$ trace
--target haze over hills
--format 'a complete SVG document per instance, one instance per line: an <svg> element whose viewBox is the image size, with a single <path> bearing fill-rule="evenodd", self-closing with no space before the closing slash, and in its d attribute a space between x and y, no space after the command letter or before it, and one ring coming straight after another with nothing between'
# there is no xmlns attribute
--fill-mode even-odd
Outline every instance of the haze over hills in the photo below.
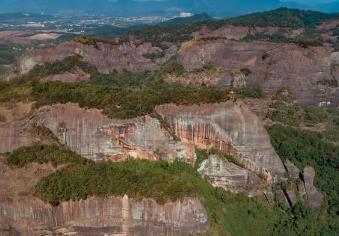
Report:
<svg viewBox="0 0 339 236"><path fill-rule="evenodd" d="M269 10L280 7L288 7L323 10L329 12L337 11L339 7L339 2L333 1L326 1L323 5L313 1L311 5L306 5L304 1L300 1L258 0L231 0L227 1L221 0L188 0L184 1L174 0L165 0L161 1L151 0L98 0L94 2L93 0L52 0L48 1L42 0L0 0L0 12L19 12L23 11L27 12L46 13L65 13L76 12L97 13L118 16L162 15L167 16L177 15L181 12L187 12L198 13L205 12L213 16L222 17L239 15L259 11Z"/></svg>

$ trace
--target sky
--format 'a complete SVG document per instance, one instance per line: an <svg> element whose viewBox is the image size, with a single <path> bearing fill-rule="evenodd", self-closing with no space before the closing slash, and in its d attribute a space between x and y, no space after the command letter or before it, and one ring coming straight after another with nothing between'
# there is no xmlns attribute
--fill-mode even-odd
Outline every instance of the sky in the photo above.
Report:
<svg viewBox="0 0 339 236"><path fill-rule="evenodd" d="M46 13L71 12L87 12L107 14L119 16L126 15L132 16L141 15L153 15L180 14L180 11L198 13L205 12L213 16L232 16L259 11L269 10L285 6L293 8L311 8L307 5L312 4L313 10L329 12L335 12L339 11L339 0L252 0L0 0L0 12L25 12ZM337 2L333 5L325 4ZM316 4L323 4L321 6Z"/></svg>

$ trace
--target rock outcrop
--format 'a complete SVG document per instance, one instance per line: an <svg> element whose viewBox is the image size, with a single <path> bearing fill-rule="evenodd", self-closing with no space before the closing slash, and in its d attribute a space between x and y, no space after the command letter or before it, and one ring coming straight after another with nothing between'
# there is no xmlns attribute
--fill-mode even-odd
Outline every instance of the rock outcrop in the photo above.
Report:
<svg viewBox="0 0 339 236"><path fill-rule="evenodd" d="M169 202L162 205L151 199L130 199L126 196L122 197L112 197L104 198L92 197L85 200L64 202L59 205L54 207L38 199L33 196L35 186L39 179L56 171L52 166L47 164L41 165L35 163L19 169L15 168L9 168L2 160L0 155L0 235L76 235L83 236L126 235L135 236L152 235L156 236L161 235L191 235L200 232L204 232L209 230L209 225L206 211L199 200L196 198L186 198L173 202Z"/></svg>
<svg viewBox="0 0 339 236"><path fill-rule="evenodd" d="M38 141L26 128L26 120L28 116L31 111L32 104L22 103L19 103L6 106L5 104L0 105L0 115L4 118L0 123L0 153L10 152L22 146L27 146L32 144L33 142Z"/></svg>
<svg viewBox="0 0 339 236"><path fill-rule="evenodd" d="M267 35L280 35L284 36L288 38L294 38L305 31L302 29L294 29L278 27L265 27L243 26L225 25L215 30L211 30L206 27L202 27L199 31L193 33L194 39L198 40L203 39L218 38L234 40L239 40L243 39L247 36L254 36L258 34Z"/></svg>
<svg viewBox="0 0 339 236"><path fill-rule="evenodd" d="M44 107L40 109L32 120L35 123L40 124L50 129L59 139L61 143L65 144L72 150L90 159L97 160L101 159L122 160L130 156L154 160L172 160L176 157L190 162L194 162L195 156L193 145L189 145L178 142L164 129L162 129L158 120L149 116L146 116L128 120L115 120L107 118L100 110L94 109L85 109L73 104L67 104L65 105L57 105Z"/></svg>
<svg viewBox="0 0 339 236"><path fill-rule="evenodd" d="M90 74L85 72L78 68L76 68L76 69L69 72L67 72L60 74L51 75L44 78L43 79L43 80L48 81L60 81L64 83L69 83L82 81L86 81L90 80L91 75Z"/></svg>
<svg viewBox="0 0 339 236"><path fill-rule="evenodd" d="M315 171L313 167L305 167L303 173L304 189L305 191L304 192L306 195L306 199L310 207L315 208L317 208L321 206L322 205L324 196L323 195L319 190L318 191L314 185L314 183ZM302 190L301 193L303 192Z"/></svg>
<svg viewBox="0 0 339 236"><path fill-rule="evenodd" d="M98 71L102 73L111 73L115 71L121 72L125 70L136 72L137 71L153 70L158 67L157 63L144 57L145 54L156 53L160 52L161 48L153 47L151 43L146 43L139 45L135 45L132 43L127 43L119 45L105 42L97 42L93 45L89 44L84 44L73 41L69 41L55 47L39 49L29 52L21 57L18 62L18 67L20 74L24 74L30 71L35 65L54 62L57 60L62 60L67 57L80 55L84 61L97 68Z"/></svg>
<svg viewBox="0 0 339 236"><path fill-rule="evenodd" d="M86 200L65 202L56 207L53 207L37 199L29 198L24 198L19 201L10 201L3 199L0 203L0 233L5 231L14 230L22 235L41 235L42 232L56 233L64 232L64 235L70 235L66 233L72 233L72 235L113 235L117 234L122 235L140 236L147 235L191 235L196 233L209 231L209 225L206 211L198 199L194 198L187 198L180 201L172 202L161 205L150 199L136 200L125 197L112 197L103 199L99 198L90 198Z"/></svg>
<svg viewBox="0 0 339 236"><path fill-rule="evenodd" d="M256 186L258 185L259 179L254 173L247 170L239 166L224 159L222 159L216 155L210 155L209 158L202 162L198 170L199 173L203 176L205 176L214 187L220 187L228 191L235 192L239 192L248 191L246 192L254 191Z"/></svg>
<svg viewBox="0 0 339 236"><path fill-rule="evenodd" d="M257 116L253 114L245 104L241 102L238 103L228 102L227 103L186 106L166 105L158 106L156 110L170 125L177 135L183 142L190 143L207 148L212 147L227 153L236 157L238 161L248 169L256 172L256 173L265 175L269 182L274 182L286 172L280 159L271 145L269 136L262 123Z"/></svg>
<svg viewBox="0 0 339 236"><path fill-rule="evenodd" d="M210 39L208 40L195 40L183 44L177 55L178 60L184 65L187 70L192 70L200 68L206 65L211 64L224 69L224 75L217 84L231 85L234 79L233 76L235 70L247 69L252 72L246 77L245 85L262 87L266 92L275 93L282 89L288 89L298 103L302 105L323 105L337 107L339 104L339 87L329 85L326 83L338 79L338 56L336 52L332 52L332 48L328 47L313 47L303 48L293 44L280 44L261 41L246 42L242 42L223 39Z"/></svg>
<svg viewBox="0 0 339 236"><path fill-rule="evenodd" d="M284 165L287 171L288 176L293 180L289 182L290 186L280 192L283 192L285 197L285 202L292 206L297 202L297 199L302 200L306 202L311 208L318 208L322 206L324 198L323 194L314 186L314 179L316 174L314 168L309 166L305 167L302 173L290 160L285 160ZM302 198L296 198L298 194ZM283 199L279 201L284 202Z"/></svg>

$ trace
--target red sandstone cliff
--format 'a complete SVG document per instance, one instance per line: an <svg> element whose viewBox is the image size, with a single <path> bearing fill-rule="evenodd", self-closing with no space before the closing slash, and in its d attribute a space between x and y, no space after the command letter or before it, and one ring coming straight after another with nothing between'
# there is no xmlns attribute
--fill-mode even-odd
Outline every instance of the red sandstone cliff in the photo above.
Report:
<svg viewBox="0 0 339 236"><path fill-rule="evenodd" d="M250 170L265 175L269 181L275 181L282 177L285 172L282 162L271 145L269 136L260 119L250 111L245 104L241 102L236 103L230 102L218 104L210 104L187 106L163 105L156 108L157 112L163 116L170 124L182 141L205 147L213 147L235 156L244 165Z"/></svg>

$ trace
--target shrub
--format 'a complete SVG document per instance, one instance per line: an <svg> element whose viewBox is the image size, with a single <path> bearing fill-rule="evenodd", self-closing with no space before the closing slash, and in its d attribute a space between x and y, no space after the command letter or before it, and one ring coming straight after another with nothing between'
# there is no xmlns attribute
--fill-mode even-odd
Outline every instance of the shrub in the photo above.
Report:
<svg viewBox="0 0 339 236"><path fill-rule="evenodd" d="M85 163L90 162L85 159L71 151L59 146L55 145L47 146L49 145L43 145L35 144L37 145L26 147L22 147L14 151L8 156L7 161L8 164L13 167L23 167L30 163L36 162L40 164L47 163L52 163L52 165L56 167L56 166L68 163Z"/></svg>
<svg viewBox="0 0 339 236"><path fill-rule="evenodd" d="M306 166L312 166L316 169L315 186L325 193L328 201L328 210L333 217L336 215L339 210L339 205L337 200L339 197L339 175L338 171L339 165L339 147L323 141L322 139L322 135L318 133L296 129L279 125L274 125L268 128L271 137L272 143L277 152L282 159L288 159L297 165L301 171ZM337 217L334 219L338 221Z"/></svg>
<svg viewBox="0 0 339 236"><path fill-rule="evenodd" d="M148 53L143 55L143 57L147 58L148 59L154 60L162 58L166 55L165 54L164 52L159 52L157 53Z"/></svg>

